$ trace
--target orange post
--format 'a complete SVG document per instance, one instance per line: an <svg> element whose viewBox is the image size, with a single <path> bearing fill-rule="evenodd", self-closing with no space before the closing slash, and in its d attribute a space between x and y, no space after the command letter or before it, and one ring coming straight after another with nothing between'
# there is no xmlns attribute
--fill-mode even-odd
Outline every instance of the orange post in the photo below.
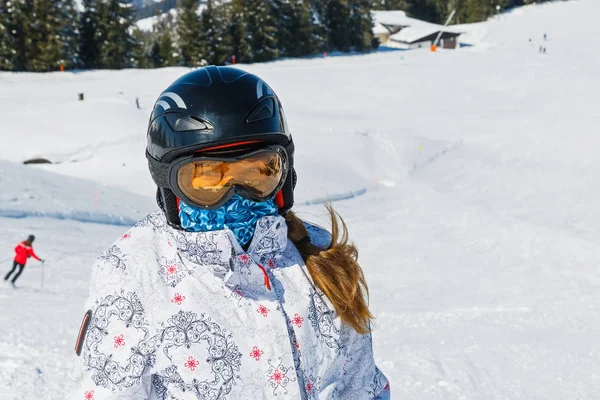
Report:
<svg viewBox="0 0 600 400"><path fill-rule="evenodd" d="M61 64L60 67L60 72L64 72L65 70L65 68L63 64Z"/></svg>
<svg viewBox="0 0 600 400"><path fill-rule="evenodd" d="M432 45L431 48L431 52L435 52L437 51L437 47L436 45Z"/></svg>

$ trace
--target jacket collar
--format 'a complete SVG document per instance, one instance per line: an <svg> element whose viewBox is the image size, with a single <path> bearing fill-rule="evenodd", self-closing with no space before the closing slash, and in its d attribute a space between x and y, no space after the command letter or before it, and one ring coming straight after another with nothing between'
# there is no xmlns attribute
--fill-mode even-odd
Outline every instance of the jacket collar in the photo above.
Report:
<svg viewBox="0 0 600 400"><path fill-rule="evenodd" d="M209 267L215 275L223 279L227 285L242 291L247 295L251 292L257 295L266 290L265 285L266 266L273 267L275 259L283 253L287 246L287 226L283 217L279 216L268 216L260 219L257 223L255 232L247 251L243 250L232 231L228 229L206 232L189 232L172 229L171 232L175 239L178 251L182 258L195 264Z"/></svg>

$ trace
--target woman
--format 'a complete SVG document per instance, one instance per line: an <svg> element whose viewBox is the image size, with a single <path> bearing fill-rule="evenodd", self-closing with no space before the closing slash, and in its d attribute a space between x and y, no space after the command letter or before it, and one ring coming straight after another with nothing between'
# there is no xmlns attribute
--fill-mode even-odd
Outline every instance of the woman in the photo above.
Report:
<svg viewBox="0 0 600 400"><path fill-rule="evenodd" d="M3 280L7 281L16 269L19 268L17 273L14 276L11 281L12 286L16 288L15 283L16 281L22 273L25 266L28 258L32 257L39 261L43 263L44 261L39 258L33 251L32 244L35 239L35 235L30 235L27 239L18 244L15 248L15 256L12 269L8 273Z"/></svg>
<svg viewBox="0 0 600 400"><path fill-rule="evenodd" d="M72 399L389 399L389 384L373 361L370 325L372 317L365 298L366 286L354 246L348 244L345 225L339 224L332 211L332 234L299 220L291 211L296 175L293 168L294 147L279 100L264 80L231 67L207 67L187 74L172 84L159 98L149 121L147 155L151 174L158 188L157 201L161 210L148 216L122 237L101 256L93 268L90 298L75 350L81 357Z"/></svg>

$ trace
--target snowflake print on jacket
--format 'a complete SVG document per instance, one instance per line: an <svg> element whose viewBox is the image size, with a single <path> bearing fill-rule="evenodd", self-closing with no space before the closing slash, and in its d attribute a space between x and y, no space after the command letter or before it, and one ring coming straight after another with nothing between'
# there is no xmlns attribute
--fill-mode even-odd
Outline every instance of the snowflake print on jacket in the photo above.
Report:
<svg viewBox="0 0 600 400"><path fill-rule="evenodd" d="M270 310L266 307L264 305L260 305L258 309L256 310L257 312L258 313L265 317L267 317Z"/></svg>
<svg viewBox="0 0 600 400"><path fill-rule="evenodd" d="M187 275L182 265L175 260L177 259L168 259L165 257L161 257L158 264L159 268L158 272L160 276L167 285L174 287L180 283Z"/></svg>
<svg viewBox="0 0 600 400"><path fill-rule="evenodd" d="M249 355L257 361L260 361L261 356L264 354L264 351L260 349L256 346L255 345Z"/></svg>
<svg viewBox="0 0 600 400"><path fill-rule="evenodd" d="M110 247L100 256L99 261L104 261L109 264L115 267L124 271L126 270L126 260L125 256L119 247L115 245Z"/></svg>
<svg viewBox="0 0 600 400"><path fill-rule="evenodd" d="M390 390L389 381L381 373L373 376L373 382L369 386L368 393L372 396L374 400L383 400L389 398Z"/></svg>
<svg viewBox="0 0 600 400"><path fill-rule="evenodd" d="M190 369L191 371L195 371L195 368L199 365L199 361L195 359L194 358L193 356L189 356L185 363L184 364L185 367Z"/></svg>
<svg viewBox="0 0 600 400"><path fill-rule="evenodd" d="M135 225L134 229L136 228L149 227L156 232L160 232L161 233L167 231L169 227L164 216L161 211L157 211L150 214L144 218Z"/></svg>
<svg viewBox="0 0 600 400"><path fill-rule="evenodd" d="M176 305L181 305L183 301L184 301L186 297L180 294L181 293L176 293L171 301L173 303L178 304Z"/></svg>
<svg viewBox="0 0 600 400"><path fill-rule="evenodd" d="M243 301L245 296L244 293L239 287L239 285L234 286L236 287L230 288L231 292L228 296L225 297L228 299L232 299L236 300L238 307L242 307L244 305L241 303L248 303Z"/></svg>
<svg viewBox="0 0 600 400"><path fill-rule="evenodd" d="M258 222L255 235L259 239L252 242L249 248L249 252L252 252L267 259L272 258L273 257L266 257L276 253L280 253L287 247L287 226L281 222L280 217L270 216L262 219Z"/></svg>
<svg viewBox="0 0 600 400"><path fill-rule="evenodd" d="M114 337L114 347L117 348L118 348L125 345L124 335L122 334L119 335Z"/></svg>
<svg viewBox="0 0 600 400"><path fill-rule="evenodd" d="M296 327L301 328L304 320L305 319L297 314L295 314L291 321L292 324L298 326Z"/></svg>
<svg viewBox="0 0 600 400"><path fill-rule="evenodd" d="M338 351L342 349L339 338L340 334L340 330L336 326L333 321L333 316L334 312L328 308L321 297L322 295L315 290L311 290L310 295L309 313L308 318L320 341L325 343L329 347Z"/></svg>
<svg viewBox="0 0 600 400"><path fill-rule="evenodd" d="M88 331L85 338L83 354L85 367L94 371L92 378L96 385L111 389L129 387L139 382L145 368L153 362L153 353L157 346L156 340L149 338L148 326L143 308L136 294L120 292L109 295L97 301L97 307L93 312ZM108 332L107 328L116 321L120 321L127 327L135 330L138 334L139 342L132 347L131 352L126 364L122 365L109 354L105 354L100 348ZM122 335L118 335L114 340L114 348L125 344Z"/></svg>
<svg viewBox="0 0 600 400"><path fill-rule="evenodd" d="M206 346L207 352L210 356L206 359L206 363L210 365L213 377L200 382L195 382L193 386L201 398L211 398L210 393L217 392L224 395L230 392L234 382L240 378L237 374L240 369L242 355L232 339L232 335L222 330L218 324L202 314L198 315L192 312L179 311L178 313L169 318L167 322L162 324L163 328L159 333L164 354L172 361L171 350L179 348L190 349L194 346ZM198 367L194 364L193 368Z"/></svg>
<svg viewBox="0 0 600 400"><path fill-rule="evenodd" d="M184 258L196 264L207 264L213 266L215 272L221 274L227 272L226 266L228 262L229 254L224 254L217 240L218 235L213 232L208 232L204 234L187 235L182 232L174 231L174 234L178 249Z"/></svg>
<svg viewBox="0 0 600 400"><path fill-rule="evenodd" d="M94 390L90 390L92 391L86 391L84 397L85 400L94 400Z"/></svg>
<svg viewBox="0 0 600 400"><path fill-rule="evenodd" d="M314 387L313 383L312 383L309 379L305 385L305 389L306 391L309 395L312 394Z"/></svg>
<svg viewBox="0 0 600 400"><path fill-rule="evenodd" d="M273 394L276 395L283 393L288 395L287 385L291 382L296 382L294 367L283 367L281 358L279 358L276 365L272 364L272 360L269 360L269 367L267 371L267 375L269 376L269 383L273 390Z"/></svg>

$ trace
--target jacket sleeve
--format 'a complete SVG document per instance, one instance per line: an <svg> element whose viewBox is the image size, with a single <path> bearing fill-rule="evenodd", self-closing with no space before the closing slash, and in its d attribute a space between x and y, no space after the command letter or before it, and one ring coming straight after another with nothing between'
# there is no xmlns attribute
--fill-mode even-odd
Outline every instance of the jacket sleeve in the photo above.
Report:
<svg viewBox="0 0 600 400"><path fill-rule="evenodd" d="M89 297L84 308L91 311L89 321L82 323L75 350L81 352L75 361L76 365L71 376L71 386L67 391L69 399L93 399L112 400L117 399L144 400L150 398L152 366L154 362L157 338L153 336L154 329L150 326L148 313L142 301L148 295L139 278L134 276L127 270L126 257L117 246L111 246L93 266Z"/></svg>
<svg viewBox="0 0 600 400"><path fill-rule="evenodd" d="M35 253L32 247L27 250L28 254L34 258L39 261L41 261L40 259Z"/></svg>
<svg viewBox="0 0 600 400"><path fill-rule="evenodd" d="M336 395L335 398L354 398L364 400L390 400L391 396L389 381L376 365L374 360L371 334L358 334L351 327L342 325L342 336L347 345L344 365L340 368L342 372L335 391Z"/></svg>

